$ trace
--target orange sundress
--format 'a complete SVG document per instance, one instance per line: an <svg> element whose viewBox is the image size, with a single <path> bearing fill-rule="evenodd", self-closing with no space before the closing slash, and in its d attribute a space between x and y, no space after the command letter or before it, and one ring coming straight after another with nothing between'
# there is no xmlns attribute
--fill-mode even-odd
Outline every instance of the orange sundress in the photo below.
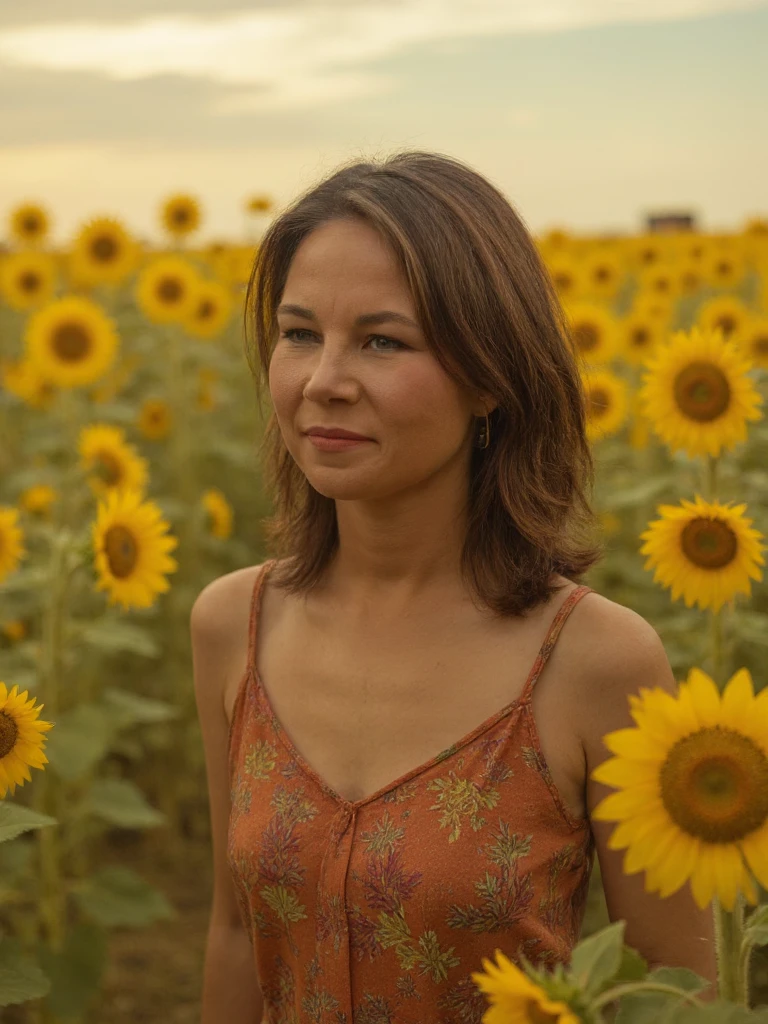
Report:
<svg viewBox="0 0 768 1024"><path fill-rule="evenodd" d="M229 734L230 811L227 853L242 919L252 942L267 1024L479 1024L489 1004L469 975L498 947L514 962L520 953L540 968L568 962L581 928L595 851L589 818L575 819L563 804L543 757L531 705L531 693L571 609L591 588L579 585L559 608L520 696L441 753L365 798L352 803L334 792L302 757L275 716L256 669L257 624L263 582L275 560L268 561L254 583L250 616L248 666L236 697Z"/></svg>

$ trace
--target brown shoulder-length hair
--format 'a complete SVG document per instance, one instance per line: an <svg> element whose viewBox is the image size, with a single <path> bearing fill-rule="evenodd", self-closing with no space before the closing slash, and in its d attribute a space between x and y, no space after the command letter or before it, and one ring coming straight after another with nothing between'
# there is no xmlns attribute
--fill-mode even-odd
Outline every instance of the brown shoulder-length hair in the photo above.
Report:
<svg viewBox="0 0 768 1024"><path fill-rule="evenodd" d="M267 384L270 358L277 332L276 314L290 265L300 243L318 226L334 218L361 218L378 230L391 246L408 281L423 332L436 359L456 382L499 403L490 415L490 446L472 449L469 484L468 523L461 559L462 573L474 600L502 616L518 616L560 590L551 577L557 573L577 582L605 553L596 528L598 521L584 490L594 485L594 464L586 430L586 400L577 361L579 357L551 279L525 224L502 193L484 177L455 158L431 152L405 150L380 161L355 162L340 168L301 195L272 222L258 248L245 296L246 353L251 370ZM274 514L264 521L265 539L282 561L270 575L278 587L303 595L320 581L339 544L335 501L314 489L285 446L273 410L261 444L266 484L274 496Z"/></svg>

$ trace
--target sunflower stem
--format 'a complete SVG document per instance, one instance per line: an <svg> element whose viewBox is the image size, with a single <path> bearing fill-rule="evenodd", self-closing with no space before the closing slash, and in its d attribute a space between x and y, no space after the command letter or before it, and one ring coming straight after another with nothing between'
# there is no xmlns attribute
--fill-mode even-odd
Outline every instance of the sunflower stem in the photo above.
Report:
<svg viewBox="0 0 768 1024"><path fill-rule="evenodd" d="M51 587L43 617L41 655L41 672L46 720L56 721L59 710L59 690L62 680L65 618L69 577L68 555L69 533L65 528L54 539L51 551ZM41 897L39 903L39 921L41 930L53 951L59 951L63 943L65 923L64 890L61 877L60 832L59 827L42 829L37 832L41 883ZM35 790L34 801L35 809L58 818L60 799L60 782L51 771L46 771Z"/></svg>
<svg viewBox="0 0 768 1024"><path fill-rule="evenodd" d="M743 956L744 920L744 897L739 891L732 912L724 909L716 894L713 899L713 907L718 968L718 990L720 998L748 1007L748 979L746 975L745 966L748 959Z"/></svg>
<svg viewBox="0 0 768 1024"><path fill-rule="evenodd" d="M641 981L619 985L605 991L592 1001L591 1009L599 1010L606 1005L632 993L644 991L658 991L678 995L682 1000L703 1009L707 1004L695 996L676 987L658 982Z"/></svg>

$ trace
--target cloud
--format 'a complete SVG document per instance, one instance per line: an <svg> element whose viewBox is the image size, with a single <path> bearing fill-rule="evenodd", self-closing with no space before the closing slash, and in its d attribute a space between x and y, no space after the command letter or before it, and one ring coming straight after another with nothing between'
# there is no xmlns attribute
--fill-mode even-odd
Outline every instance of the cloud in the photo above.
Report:
<svg viewBox="0 0 768 1024"><path fill-rule="evenodd" d="M220 116L249 112L307 108L350 96L381 95L397 89L399 79L369 66L420 45L459 47L472 38L525 33L546 33L618 23L668 21L764 7L767 0L537 0L435 0L323 0L319 2L290 3L217 13L180 12L110 24L94 13L93 20L25 25L0 31L0 61L11 67L63 73L90 72L115 81L141 80L161 74L206 80L232 88L230 95L217 97L212 110Z"/></svg>

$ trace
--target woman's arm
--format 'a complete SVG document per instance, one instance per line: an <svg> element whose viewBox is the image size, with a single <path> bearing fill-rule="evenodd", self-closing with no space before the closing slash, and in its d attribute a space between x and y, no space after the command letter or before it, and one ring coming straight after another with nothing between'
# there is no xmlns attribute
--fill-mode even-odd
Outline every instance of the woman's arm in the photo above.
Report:
<svg viewBox="0 0 768 1024"><path fill-rule="evenodd" d="M578 722L587 769L586 797L589 815L603 798L618 790L588 777L598 765L615 755L601 742L605 733L638 726L630 714L629 694L638 695L641 687L662 689L676 696L677 684L661 640L654 628L635 611L605 599L592 602L589 627L579 634L579 679ZM645 870L628 876L622 869L626 850L609 849L608 841L617 823L591 820L610 921L625 920L624 942L642 955L651 968L662 965L688 968L710 981L710 987L696 995L707 1002L717 998L717 966L712 906L701 910L692 897L689 881L667 898L645 891Z"/></svg>
<svg viewBox="0 0 768 1024"><path fill-rule="evenodd" d="M224 685L233 650L238 649L233 637L233 588L230 573L211 582L199 594L191 611L190 626L193 660L195 694L205 753L213 851L213 896L204 967L201 1024L257 1024L261 1021L264 1007L250 940L241 919L226 854L230 804L228 768L228 726L223 703Z"/></svg>

